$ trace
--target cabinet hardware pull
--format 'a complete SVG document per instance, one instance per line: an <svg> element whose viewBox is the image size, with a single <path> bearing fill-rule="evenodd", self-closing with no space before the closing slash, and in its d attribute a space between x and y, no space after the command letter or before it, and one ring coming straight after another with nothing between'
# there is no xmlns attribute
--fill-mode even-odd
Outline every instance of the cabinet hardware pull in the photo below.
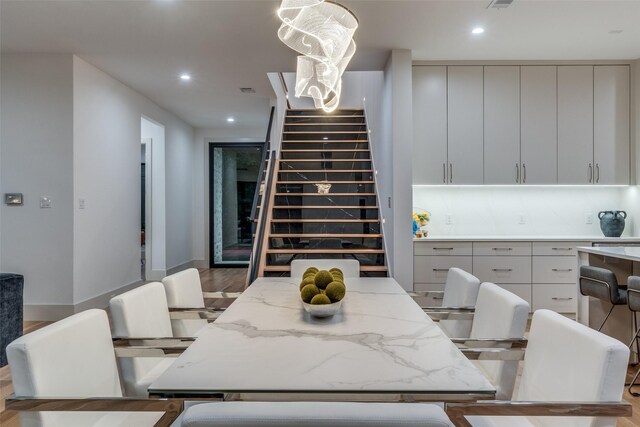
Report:
<svg viewBox="0 0 640 427"><path fill-rule="evenodd" d="M571 297L552 297L552 300L561 301L566 301L573 300L573 298Z"/></svg>
<svg viewBox="0 0 640 427"><path fill-rule="evenodd" d="M593 168L591 163L589 163L588 170L589 170L588 175L588 182L591 183L593 178Z"/></svg>
<svg viewBox="0 0 640 427"><path fill-rule="evenodd" d="M453 171L453 167L452 163L449 163L449 182L452 183Z"/></svg>
<svg viewBox="0 0 640 427"><path fill-rule="evenodd" d="M559 251L570 251L574 248L558 247L553 247L552 250Z"/></svg>
<svg viewBox="0 0 640 427"><path fill-rule="evenodd" d="M599 169L599 165L597 162L595 166L596 170L596 183L599 183L600 174Z"/></svg>
<svg viewBox="0 0 640 427"><path fill-rule="evenodd" d="M451 251L449 250L454 250L454 248L452 247L434 247L433 250L446 250Z"/></svg>
<svg viewBox="0 0 640 427"><path fill-rule="evenodd" d="M517 162L516 164L516 183L518 183L520 179L519 166Z"/></svg>
<svg viewBox="0 0 640 427"><path fill-rule="evenodd" d="M557 272L570 272L574 270L570 268L568 269L561 269L553 268L552 271Z"/></svg>
<svg viewBox="0 0 640 427"><path fill-rule="evenodd" d="M445 163L441 164L443 165L443 183L447 184L446 183L446 165Z"/></svg>
<svg viewBox="0 0 640 427"><path fill-rule="evenodd" d="M513 249L509 247L499 248L501 247L495 247L493 248L492 249L492 250L497 251L503 250L507 251L511 251Z"/></svg>
<svg viewBox="0 0 640 427"><path fill-rule="evenodd" d="M493 269L492 270L492 271L497 272L511 272L512 270L513 269L507 268L498 269L500 268L495 268Z"/></svg>
<svg viewBox="0 0 640 427"><path fill-rule="evenodd" d="M443 300L443 297L432 297L433 300Z"/></svg>
<svg viewBox="0 0 640 427"><path fill-rule="evenodd" d="M442 268L434 268L433 271L436 272L448 272L449 270L450 269Z"/></svg>
<svg viewBox="0 0 640 427"><path fill-rule="evenodd" d="M523 174L523 178L522 182L525 183L526 183L526 164L523 163L522 166Z"/></svg>

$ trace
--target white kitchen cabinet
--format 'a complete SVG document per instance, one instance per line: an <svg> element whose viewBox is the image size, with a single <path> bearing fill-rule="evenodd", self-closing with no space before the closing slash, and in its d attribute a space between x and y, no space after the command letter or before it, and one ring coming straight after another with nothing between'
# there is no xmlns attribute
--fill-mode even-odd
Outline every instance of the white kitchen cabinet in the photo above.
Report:
<svg viewBox="0 0 640 427"><path fill-rule="evenodd" d="M621 184L629 184L630 133L630 66L594 66L594 183L602 185Z"/></svg>
<svg viewBox="0 0 640 427"><path fill-rule="evenodd" d="M531 256L473 256L473 274L483 282L490 282L500 284L527 284L531 285L531 267L532 261Z"/></svg>
<svg viewBox="0 0 640 427"><path fill-rule="evenodd" d="M557 161L557 67L553 66L522 66L520 82L521 140L521 180L522 184L556 184L558 180Z"/></svg>
<svg viewBox="0 0 640 427"><path fill-rule="evenodd" d="M484 66L484 184L516 184L522 182L523 175L520 162L520 66Z"/></svg>
<svg viewBox="0 0 640 427"><path fill-rule="evenodd" d="M448 95L447 115L448 119L448 171L447 176L449 184L483 184L483 66L449 66L447 91Z"/></svg>
<svg viewBox="0 0 640 427"><path fill-rule="evenodd" d="M414 256L414 280L416 283L433 284L444 284L447 278L448 270L453 267L460 268L470 273L472 269L472 256Z"/></svg>
<svg viewBox="0 0 640 427"><path fill-rule="evenodd" d="M534 284L532 288L532 311L540 309L549 309L561 313L576 313L577 305L577 292L575 284Z"/></svg>
<svg viewBox="0 0 640 427"><path fill-rule="evenodd" d="M593 151L593 94L593 66L558 66L558 93L557 98L558 114L558 184L589 184L593 182L594 176Z"/></svg>
<svg viewBox="0 0 640 427"><path fill-rule="evenodd" d="M448 165L447 154L447 66L414 66L413 71L413 112L414 134L413 169L413 184L447 184L447 169Z"/></svg>

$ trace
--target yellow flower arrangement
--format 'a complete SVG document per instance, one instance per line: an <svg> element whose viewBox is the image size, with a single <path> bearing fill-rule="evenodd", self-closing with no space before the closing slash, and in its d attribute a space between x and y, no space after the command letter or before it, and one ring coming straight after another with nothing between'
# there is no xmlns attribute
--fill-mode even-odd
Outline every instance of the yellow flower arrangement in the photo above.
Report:
<svg viewBox="0 0 640 427"><path fill-rule="evenodd" d="M416 212L413 213L413 220L420 224L429 222L430 220L430 215L428 212L424 211L420 213Z"/></svg>

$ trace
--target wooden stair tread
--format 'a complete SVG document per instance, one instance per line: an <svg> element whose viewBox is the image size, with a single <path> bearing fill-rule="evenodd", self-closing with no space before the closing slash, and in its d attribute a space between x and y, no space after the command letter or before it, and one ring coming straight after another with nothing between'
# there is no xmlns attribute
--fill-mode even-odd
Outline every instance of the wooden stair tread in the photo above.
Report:
<svg viewBox="0 0 640 427"><path fill-rule="evenodd" d="M318 122L316 123L285 123L284 126L366 126L366 123L363 122L359 123L343 123L329 122L321 123L323 122Z"/></svg>
<svg viewBox="0 0 640 427"><path fill-rule="evenodd" d="M331 223L378 223L381 221L378 219L335 219L319 218L317 219L272 219L271 222L274 223L320 223L324 222Z"/></svg>
<svg viewBox="0 0 640 427"><path fill-rule="evenodd" d="M292 112L301 111L303 112L308 111L321 112L321 110L317 108L289 108L291 109L287 109L287 113ZM354 111L363 112L365 111L361 108L341 108L334 110L335 113L335 111L339 112L346 111ZM329 113L325 115L330 117L333 115Z"/></svg>
<svg viewBox="0 0 640 427"><path fill-rule="evenodd" d="M367 131L284 131L283 134L366 134L369 132Z"/></svg>
<svg viewBox="0 0 640 427"><path fill-rule="evenodd" d="M349 233L341 234L301 233L273 233L275 234L270 234L269 238L383 238L382 234L347 234Z"/></svg>
<svg viewBox="0 0 640 427"><path fill-rule="evenodd" d="M291 115L287 114L286 119L293 118L328 118L326 119L335 118L365 118L365 115Z"/></svg>
<svg viewBox="0 0 640 427"><path fill-rule="evenodd" d="M327 184L374 184L376 181L288 181L278 180L277 183L283 185L291 184L300 185L298 184L304 185Z"/></svg>
<svg viewBox="0 0 640 427"><path fill-rule="evenodd" d="M270 272L288 272L291 270L290 265L269 265L265 267L265 271ZM360 265L360 272L384 272L388 271L387 266L366 266Z"/></svg>
<svg viewBox="0 0 640 427"><path fill-rule="evenodd" d="M299 169L290 169L282 170L282 169L277 172L282 173L364 173L368 172L371 173L374 171L371 169L366 169L344 170L320 169L313 169L309 170Z"/></svg>
<svg viewBox="0 0 640 427"><path fill-rule="evenodd" d="M376 193L331 193L327 194L309 193L303 193L298 192L294 193L275 193L275 196L291 196L295 197L318 196L322 196L326 197L337 196L353 196L351 197L360 196L368 196L366 197L376 196Z"/></svg>
<svg viewBox="0 0 640 427"><path fill-rule="evenodd" d="M273 206L273 209L378 209L378 206L307 206L290 206L280 205L278 206Z"/></svg>
<svg viewBox="0 0 640 427"><path fill-rule="evenodd" d="M290 249L267 249L267 253L276 254L302 253L311 254L377 254L384 253L384 249L299 249L294 248Z"/></svg>

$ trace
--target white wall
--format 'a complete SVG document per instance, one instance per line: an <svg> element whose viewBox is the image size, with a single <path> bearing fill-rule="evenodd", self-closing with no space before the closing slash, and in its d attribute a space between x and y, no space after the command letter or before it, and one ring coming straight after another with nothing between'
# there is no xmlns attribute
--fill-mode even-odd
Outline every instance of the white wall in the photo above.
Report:
<svg viewBox="0 0 640 427"><path fill-rule="evenodd" d="M195 130L194 144L193 185L195 197L193 207L193 234L192 238L193 246L193 257L198 266L209 267L209 155L209 142L264 142L267 130L270 108L268 102L265 102L265 127L245 127L235 124L222 128L199 128Z"/></svg>
<svg viewBox="0 0 640 427"><path fill-rule="evenodd" d="M177 266L193 260L191 239L193 195L192 178L192 153L193 129L180 119L80 58L74 56L74 186L75 198L85 198L87 208L82 210L75 208L74 241L74 302L78 303L140 280L140 233L139 228L140 204L139 147L141 135L141 116L145 117L165 126L166 216L167 243L166 254L166 269Z"/></svg>
<svg viewBox="0 0 640 427"><path fill-rule="evenodd" d="M640 221L633 213L633 208L638 202L636 187L558 186L507 186L503 187L483 186L426 186L413 188L413 198L414 210L421 209L431 212L432 219L428 227L430 236L480 236L484 235L515 236L602 236L597 215L602 210L627 210L629 215L624 236L634 235L634 224ZM593 215L593 224L585 224L585 214ZM446 225L446 215L452 215L453 225ZM520 214L525 215L525 224L518 223Z"/></svg>
<svg viewBox="0 0 640 427"><path fill-rule="evenodd" d="M413 249L411 228L412 186L412 143L413 139L412 106L412 65L411 50L392 50L386 69L391 78L391 104L392 123L393 185L392 193L393 221L393 277L407 290L413 289L413 262L412 257Z"/></svg>
<svg viewBox="0 0 640 427"><path fill-rule="evenodd" d="M73 156L73 108L72 55L22 54L3 54L1 62L1 137L0 192L20 192L24 194L24 206L8 207L3 202L0 206L0 232L2 248L0 262L0 271L19 273L25 275L24 304L65 305L73 302L73 278L72 271L73 249ZM53 204L51 209L39 209L39 196L51 197Z"/></svg>

